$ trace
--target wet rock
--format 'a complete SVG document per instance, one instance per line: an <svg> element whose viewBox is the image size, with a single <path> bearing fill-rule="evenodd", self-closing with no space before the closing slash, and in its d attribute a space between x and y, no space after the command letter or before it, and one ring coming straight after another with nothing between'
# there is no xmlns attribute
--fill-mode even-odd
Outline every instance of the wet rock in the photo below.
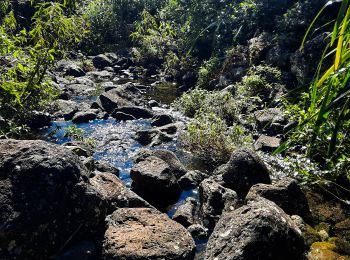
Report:
<svg viewBox="0 0 350 260"><path fill-rule="evenodd" d="M58 111L54 113L55 118L63 118L67 121L72 119L76 112L77 114L78 110L78 105L76 102L69 100L64 100L60 99L55 102L55 104L58 109Z"/></svg>
<svg viewBox="0 0 350 260"><path fill-rule="evenodd" d="M188 227L193 224L194 224L195 220L195 216L197 204L197 201L193 198L187 198L182 204L178 206L178 208L175 213L172 219L187 228Z"/></svg>
<svg viewBox="0 0 350 260"><path fill-rule="evenodd" d="M169 115L163 114L162 115L158 115L153 118L152 119L151 126L156 127L164 126L170 124L174 123L174 119Z"/></svg>
<svg viewBox="0 0 350 260"><path fill-rule="evenodd" d="M72 64L68 65L65 69L65 75L67 76L80 77L85 76L86 73L78 66L74 64Z"/></svg>
<svg viewBox="0 0 350 260"><path fill-rule="evenodd" d="M135 192L145 199L158 208L163 208L171 204L176 202L179 197L181 193L181 189L177 182L175 175L168 163L163 160L159 158L154 156L150 156L144 160L135 164L130 173L131 178L133 181L132 185ZM161 201L159 197L160 193L162 197Z"/></svg>
<svg viewBox="0 0 350 260"><path fill-rule="evenodd" d="M281 139L276 137L273 137L265 135L261 135L256 141L253 146L255 150L260 150L266 152L272 152L276 150L281 144Z"/></svg>
<svg viewBox="0 0 350 260"><path fill-rule="evenodd" d="M136 140L141 144L145 146L149 146L153 147L159 145L163 143L170 142L175 138L175 134L176 134L178 130L179 124L175 123L156 128L152 129L142 130L136 132L135 139Z"/></svg>
<svg viewBox="0 0 350 260"><path fill-rule="evenodd" d="M56 257L56 260L75 260L77 259L82 260L92 260L96 259L96 248L95 244L91 241L81 241L70 248L62 254Z"/></svg>
<svg viewBox="0 0 350 260"><path fill-rule="evenodd" d="M149 107L153 108L154 107L159 107L159 103L158 102L154 100L150 100L148 103Z"/></svg>
<svg viewBox="0 0 350 260"><path fill-rule="evenodd" d="M199 187L200 209L200 215L205 227L213 228L223 212L228 211L234 210L238 205L238 199L237 195L234 191L224 187L214 181L210 179L206 179L201 183Z"/></svg>
<svg viewBox="0 0 350 260"><path fill-rule="evenodd" d="M112 62L106 55L102 54L95 56L92 60L94 67L100 69L105 69L103 68L108 67L112 66Z"/></svg>
<svg viewBox="0 0 350 260"><path fill-rule="evenodd" d="M304 249L304 245L300 230L295 225L288 215L274 203L266 199L262 199L257 201L251 202L234 211L224 213L217 224L212 235L209 239L206 250L205 259L301 259Z"/></svg>
<svg viewBox="0 0 350 260"><path fill-rule="evenodd" d="M119 177L119 173L120 173L119 169L112 165L106 162L102 161L98 161L95 163L95 167L97 171L105 173L110 173L118 177Z"/></svg>
<svg viewBox="0 0 350 260"><path fill-rule="evenodd" d="M113 113L113 116L116 120L123 121L135 120L137 119L133 116L132 115L121 112L115 112L117 113Z"/></svg>
<svg viewBox="0 0 350 260"><path fill-rule="evenodd" d="M86 123L92 120L95 120L97 117L96 113L91 111L86 111L84 112L79 112L75 114L72 120L72 122L76 124L79 123Z"/></svg>
<svg viewBox="0 0 350 260"><path fill-rule="evenodd" d="M67 241L67 234L72 234L82 225L90 229L101 220L101 216L96 211L92 216L88 211L92 208L91 204L85 204L76 189L77 185L87 179L88 173L80 162L78 157L62 146L51 144L43 141L9 140L0 140L0 224L0 259L45 259L57 252L60 247ZM102 206L100 212L104 211Z"/></svg>
<svg viewBox="0 0 350 260"><path fill-rule="evenodd" d="M107 229L104 235L104 239L102 243L102 259L116 259L125 260L148 259L193 260L195 252L195 244L192 238L185 228L176 222L171 220L165 215L153 209L119 209L107 218Z"/></svg>
<svg viewBox="0 0 350 260"><path fill-rule="evenodd" d="M250 200L255 199L258 197L262 197L269 200L273 201L289 215L298 215L304 218L308 218L310 216L310 212L307 200L304 193L299 186L297 181L291 178L286 177L282 179L271 185L267 184L257 184L252 186L245 200Z"/></svg>
<svg viewBox="0 0 350 260"><path fill-rule="evenodd" d="M169 166L171 170L176 177L177 178L179 178L186 174L187 171L185 167L173 152L166 150L158 150L140 149L136 156L134 158L135 163L138 163L143 161L149 157L154 156L159 158L166 162Z"/></svg>
<svg viewBox="0 0 350 260"><path fill-rule="evenodd" d="M180 126L181 128L181 123L171 123L173 124L169 124L159 127L158 126L155 130L171 135L176 134L179 128Z"/></svg>
<svg viewBox="0 0 350 260"><path fill-rule="evenodd" d="M194 171L190 171L180 178L178 182L180 186L183 190L189 190L193 189L199 185L204 179L208 177L209 176L205 174L200 171L196 170Z"/></svg>
<svg viewBox="0 0 350 260"><path fill-rule="evenodd" d="M127 106L131 104L130 102L119 95L119 91L115 89L112 89L112 90L105 92L98 97L97 103L100 104L100 107L109 113L113 112L116 108L123 106Z"/></svg>
<svg viewBox="0 0 350 260"><path fill-rule="evenodd" d="M119 208L147 208L152 207L149 203L127 188L118 177L111 173L99 173L89 180L91 185L90 190L98 196L100 200L104 202L105 205L107 205L108 210L107 210L109 214L115 210Z"/></svg>
<svg viewBox="0 0 350 260"><path fill-rule="evenodd" d="M269 172L265 165L261 160L255 153L250 150L246 149L241 149L243 150L238 150L233 153L228 163L220 167L215 171L215 175L222 175L224 186L232 189L237 192L240 197L244 197L248 192L251 186L255 184L260 183L271 184Z"/></svg>
<svg viewBox="0 0 350 260"><path fill-rule="evenodd" d="M149 110L145 108L136 106L121 106L123 107L116 108L112 114L113 118L115 115L115 114L119 112L130 115L136 118L137 119L142 119L140 118L146 119L154 117L152 111Z"/></svg>
<svg viewBox="0 0 350 260"><path fill-rule="evenodd" d="M194 239L197 239L202 240L207 238L208 236L208 230L206 228L199 224L193 224L187 228L188 231Z"/></svg>

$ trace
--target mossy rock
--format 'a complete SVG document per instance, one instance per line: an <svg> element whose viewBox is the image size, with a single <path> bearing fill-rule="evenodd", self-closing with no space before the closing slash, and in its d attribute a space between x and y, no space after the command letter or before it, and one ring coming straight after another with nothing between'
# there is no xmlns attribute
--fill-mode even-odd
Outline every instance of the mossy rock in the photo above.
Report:
<svg viewBox="0 0 350 260"><path fill-rule="evenodd" d="M311 246L314 243L322 240L321 236L320 235L315 229L308 225L305 225L305 232L304 230L303 235L304 241L307 246Z"/></svg>
<svg viewBox="0 0 350 260"><path fill-rule="evenodd" d="M343 256L335 252L336 246L334 243L326 242L316 242L311 245L311 247L307 257L308 259L309 260L347 260L350 258L347 256Z"/></svg>

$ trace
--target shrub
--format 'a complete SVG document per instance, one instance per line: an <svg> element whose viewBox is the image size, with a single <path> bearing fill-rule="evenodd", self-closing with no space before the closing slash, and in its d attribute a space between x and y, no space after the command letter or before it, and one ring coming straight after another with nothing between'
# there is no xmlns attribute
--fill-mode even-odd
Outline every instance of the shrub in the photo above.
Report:
<svg viewBox="0 0 350 260"><path fill-rule="evenodd" d="M185 143L189 146L192 151L210 161L213 161L218 163L225 162L228 160L232 152L238 147L242 147L251 145L252 141L251 137L247 135L246 130L241 126L235 124L229 127L226 122L214 113L197 113L194 119L187 125L188 132L184 139Z"/></svg>
<svg viewBox="0 0 350 260"><path fill-rule="evenodd" d="M197 83L197 87L206 89L208 86L208 84L211 80L216 78L219 73L220 68L220 64L221 65L219 60L217 57L213 57L211 58L203 63L203 64L199 69L199 78Z"/></svg>

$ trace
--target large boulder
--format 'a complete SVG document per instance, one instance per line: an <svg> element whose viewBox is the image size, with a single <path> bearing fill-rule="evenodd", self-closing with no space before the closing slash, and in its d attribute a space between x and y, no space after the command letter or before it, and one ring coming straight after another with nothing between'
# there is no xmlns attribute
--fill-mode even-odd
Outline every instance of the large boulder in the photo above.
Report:
<svg viewBox="0 0 350 260"><path fill-rule="evenodd" d="M86 123L97 118L97 114L93 111L92 110L88 111L85 111L79 112L74 115L72 119L72 122L76 124L81 123Z"/></svg>
<svg viewBox="0 0 350 260"><path fill-rule="evenodd" d="M79 110L78 105L75 101L58 99L55 103L56 109L57 111L54 113L54 117L57 118L63 118L67 121L72 119L73 117L78 111Z"/></svg>
<svg viewBox="0 0 350 260"><path fill-rule="evenodd" d="M221 175L224 182L224 186L232 189L237 192L240 197L244 197L248 192L251 186L255 184L260 183L271 184L271 182L268 169L265 165L260 159L253 151L246 149L241 149L243 150L238 150L233 153L228 163L219 167L215 172L216 175Z"/></svg>
<svg viewBox="0 0 350 260"><path fill-rule="evenodd" d="M196 188L204 179L208 177L208 175L200 171L196 170L192 171L188 171L185 175L180 178L178 182L182 189L185 190L190 190Z"/></svg>
<svg viewBox="0 0 350 260"><path fill-rule="evenodd" d="M92 60L94 67L100 69L105 69L103 68L108 67L112 66L112 62L106 55L102 54L95 56Z"/></svg>
<svg viewBox="0 0 350 260"><path fill-rule="evenodd" d="M257 197L261 197L265 198L274 202L285 211L288 215L298 215L304 218L309 217L310 211L307 200L305 195L299 186L297 180L287 177L282 179L271 185L267 184L257 184L252 187L249 192L246 198L248 200L256 199Z"/></svg>
<svg viewBox="0 0 350 260"><path fill-rule="evenodd" d="M211 179L206 179L201 183L199 187L200 209L200 216L203 222L206 227L213 228L223 212L233 210L238 206L238 199L237 195L234 191L224 187L219 184Z"/></svg>
<svg viewBox="0 0 350 260"><path fill-rule="evenodd" d="M123 106L121 107L116 108L112 114L113 117L115 117L116 113L122 113L130 115L137 119L142 119L140 118L147 119L154 117L152 111L149 110L145 108L137 106Z"/></svg>
<svg viewBox="0 0 350 260"><path fill-rule="evenodd" d="M181 260L193 260L195 252L195 244L192 238L185 228L176 222L171 220L165 215L154 209L131 209L119 209L107 218L107 229L104 235L104 239L102 245L102 259L108 260L113 259L123 260L158 259Z"/></svg>
<svg viewBox="0 0 350 260"><path fill-rule="evenodd" d="M121 106L126 106L131 105L130 101L127 100L120 96L118 91L114 89L111 90L103 93L99 96L97 102L102 109L109 113L113 112L114 110L115 109Z"/></svg>
<svg viewBox="0 0 350 260"><path fill-rule="evenodd" d="M175 175L168 163L163 160L155 156L151 156L140 162L135 164L130 173L131 179L133 180L132 184L135 192L148 201L153 205L159 208L163 209L171 204L176 202L179 197L181 193L181 189L178 183ZM161 196L161 199L158 197Z"/></svg>
<svg viewBox="0 0 350 260"><path fill-rule="evenodd" d="M108 207L108 212L111 213L115 210L119 208L145 208L152 207L149 203L144 200L125 186L120 179L111 173L97 173L94 177L90 179L90 191L94 190L93 194L95 193L105 202Z"/></svg>
<svg viewBox="0 0 350 260"><path fill-rule="evenodd" d="M186 228L195 223L196 214L197 202L195 199L190 197L186 199L183 203L179 205L174 215L173 215L172 219L181 224Z"/></svg>
<svg viewBox="0 0 350 260"><path fill-rule="evenodd" d="M80 184L87 185L88 173L75 154L62 146L51 144L43 141L9 140L0 140L0 147L0 259L45 259L57 252L66 242L70 235L75 233L79 229L91 229L103 221L104 206L97 200L93 203L82 198ZM95 208L100 209L95 212Z"/></svg>
<svg viewBox="0 0 350 260"><path fill-rule="evenodd" d="M227 212L223 214L208 242L205 255L205 259L223 259L227 260L250 259L302 259L302 255L304 250L304 243L301 236L301 232L298 228L286 213L274 203L268 200L260 199L261 200L252 201L238 209L232 212Z"/></svg>
<svg viewBox="0 0 350 260"><path fill-rule="evenodd" d="M134 160L137 163L143 161L147 158L151 156L154 156L159 158L166 162L169 166L174 175L178 178L179 178L185 175L187 171L185 167L180 161L176 155L172 152L171 151L158 149L159 150L140 149L138 153L135 155Z"/></svg>

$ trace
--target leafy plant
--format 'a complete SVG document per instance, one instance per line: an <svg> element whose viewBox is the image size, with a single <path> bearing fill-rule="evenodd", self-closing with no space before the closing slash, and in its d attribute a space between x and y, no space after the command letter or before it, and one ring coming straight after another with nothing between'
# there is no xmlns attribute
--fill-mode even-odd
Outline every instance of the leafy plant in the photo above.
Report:
<svg viewBox="0 0 350 260"><path fill-rule="evenodd" d="M69 126L64 129L65 130L64 137L68 138L72 139L71 140L84 142L85 144L93 148L96 147L96 142L93 138L89 138L85 137L85 131L81 128L79 128L75 125L71 125L73 126Z"/></svg>

